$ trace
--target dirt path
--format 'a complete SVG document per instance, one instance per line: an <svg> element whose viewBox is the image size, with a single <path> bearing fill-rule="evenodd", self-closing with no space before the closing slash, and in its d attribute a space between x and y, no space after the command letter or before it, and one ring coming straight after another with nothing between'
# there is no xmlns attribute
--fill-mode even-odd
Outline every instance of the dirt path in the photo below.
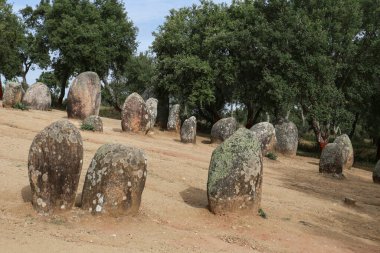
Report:
<svg viewBox="0 0 380 253"><path fill-rule="evenodd" d="M105 133L82 132L85 150L84 163L78 194L80 194L88 166L97 149L104 143L122 143L143 148L148 156L148 175L140 212L138 216L119 218L94 217L76 207L70 212L48 217L37 215L30 204L30 191L27 173L27 160L29 148L34 137L38 132L51 123L67 116L64 112L54 110L50 112L22 111L0 108L0 252L267 252L380 252L380 185L372 184L371 173L356 168L346 172L347 180L337 180L318 174L318 159L298 157L291 159L280 156L276 162L265 158L262 206L269 218L263 219L257 216L215 216L207 210L206 182L209 162L214 146L208 144L207 140L199 136L197 145L179 143L179 136L159 131L147 136L129 134L120 132L120 120L103 119ZM357 200L357 207L349 207L343 204L344 197L350 197ZM79 121L72 121L75 125L79 126Z"/></svg>

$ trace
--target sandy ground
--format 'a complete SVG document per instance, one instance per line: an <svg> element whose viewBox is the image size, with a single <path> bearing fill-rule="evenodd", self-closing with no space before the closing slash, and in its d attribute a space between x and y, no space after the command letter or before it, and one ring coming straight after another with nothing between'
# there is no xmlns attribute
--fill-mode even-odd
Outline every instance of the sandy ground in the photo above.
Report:
<svg viewBox="0 0 380 253"><path fill-rule="evenodd" d="M0 252L268 252L380 252L380 185L372 184L371 173L354 168L346 173L346 180L339 180L318 174L318 160L304 157L289 158L279 157L276 162L265 158L262 206L268 217L264 219L254 214L250 216L231 215L227 216L215 216L207 210L206 182L210 158L215 146L209 144L206 138L198 137L196 145L180 143L177 135L159 131L147 136L121 133L120 121L103 118L105 133L82 132L85 154L78 195L81 191L88 166L97 149L104 143L121 143L135 146L144 149L148 158L148 175L140 212L137 216L119 218L95 217L77 207L70 211L49 216L42 216L35 213L30 202L30 191L27 173L27 160L29 148L35 135L46 126L55 121L66 117L65 112L53 110L49 112L27 111L0 108ZM344 197L354 198L358 203L354 208L343 204ZM79 127L80 121L71 120Z"/></svg>

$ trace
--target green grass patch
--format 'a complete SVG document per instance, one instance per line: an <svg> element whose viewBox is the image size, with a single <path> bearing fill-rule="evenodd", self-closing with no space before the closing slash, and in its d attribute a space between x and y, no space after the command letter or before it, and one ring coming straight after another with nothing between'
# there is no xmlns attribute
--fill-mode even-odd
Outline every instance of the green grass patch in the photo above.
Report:
<svg viewBox="0 0 380 253"><path fill-rule="evenodd" d="M267 219L267 215L261 207L258 212L259 216L265 219Z"/></svg>
<svg viewBox="0 0 380 253"><path fill-rule="evenodd" d="M274 153L270 152L266 154L266 157L272 160L277 160L277 155Z"/></svg>
<svg viewBox="0 0 380 253"><path fill-rule="evenodd" d="M93 125L89 124L82 123L82 124L80 128L81 130L90 131L94 131L95 129Z"/></svg>
<svg viewBox="0 0 380 253"><path fill-rule="evenodd" d="M14 105L13 106L14 109L23 110L28 110L27 106L20 102L19 102Z"/></svg>

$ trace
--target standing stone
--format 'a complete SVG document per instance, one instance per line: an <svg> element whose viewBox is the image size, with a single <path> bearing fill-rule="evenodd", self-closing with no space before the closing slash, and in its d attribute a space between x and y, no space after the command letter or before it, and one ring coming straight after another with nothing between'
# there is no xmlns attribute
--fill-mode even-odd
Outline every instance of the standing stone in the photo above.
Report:
<svg viewBox="0 0 380 253"><path fill-rule="evenodd" d="M179 104L175 104L170 108L168 120L167 126L167 130L170 131L180 132L181 123L180 118L180 106Z"/></svg>
<svg viewBox="0 0 380 253"><path fill-rule="evenodd" d="M149 115L146 104L140 95L136 93L133 93L127 97L123 106L122 113L122 120L121 125L123 131L128 131L136 133L141 131L144 132L148 131L150 128L150 120Z"/></svg>
<svg viewBox="0 0 380 253"><path fill-rule="evenodd" d="M186 143L196 143L196 139L197 125L196 117L193 116L188 119L185 120L182 126L181 131L181 142Z"/></svg>
<svg viewBox="0 0 380 253"><path fill-rule="evenodd" d="M82 120L91 115L98 115L100 107L101 99L101 87L100 80L98 76L95 72L84 72L77 76L72 83L68 94L67 105L67 112L69 118L73 118L82 119Z"/></svg>
<svg viewBox="0 0 380 253"><path fill-rule="evenodd" d="M261 143L261 146L263 154L264 155L274 150L276 143L276 134L274 126L271 123L267 122L262 122L255 125L250 129L256 136Z"/></svg>
<svg viewBox="0 0 380 253"><path fill-rule="evenodd" d="M24 91L21 84L13 82L7 82L6 86L5 84L5 89L3 97L3 107L10 108L11 108L17 104L22 102L23 94L24 96Z"/></svg>
<svg viewBox="0 0 380 253"><path fill-rule="evenodd" d="M214 150L211 160L209 169L207 187L208 200L210 211L216 214L221 214L234 211L245 210L256 214L260 206L261 200L263 173L263 169L261 145L255 135L248 129L241 128Z"/></svg>
<svg viewBox="0 0 380 253"><path fill-rule="evenodd" d="M211 132L211 142L214 143L220 143L222 142L228 138L233 134L235 133L238 128L238 124L235 118L231 117L227 118L225 118L218 121L213 125Z"/></svg>
<svg viewBox="0 0 380 253"><path fill-rule="evenodd" d="M40 212L50 212L56 209L70 209L74 203L83 161L83 145L80 133L76 127L67 120L62 120L54 123L42 130L34 139L30 148L28 162L28 171L32 195L32 203L34 208Z"/></svg>
<svg viewBox="0 0 380 253"><path fill-rule="evenodd" d="M373 171L373 182L379 184L380 184L380 160L379 160L376 165Z"/></svg>
<svg viewBox="0 0 380 253"><path fill-rule="evenodd" d="M84 120L82 125L85 125L90 126L94 129L92 130L98 132L103 132L103 125L102 121L100 117L95 115L91 115Z"/></svg>
<svg viewBox="0 0 380 253"><path fill-rule="evenodd" d="M28 108L32 109L45 111L51 109L51 94L50 90L45 84L38 82L28 88L23 98L23 104L25 104Z"/></svg>
<svg viewBox="0 0 380 253"><path fill-rule="evenodd" d="M140 206L142 193L144 189L147 173L147 160L143 151L140 149L119 144L105 144L98 149L88 169L86 176L82 194L82 208L89 211L93 214L109 214L113 216L129 215L133 215L137 214Z"/></svg>
<svg viewBox="0 0 380 253"><path fill-rule="evenodd" d="M334 142L334 143L338 144L341 150L343 158L343 170L350 169L352 166L354 162L354 153L352 144L350 139L347 134L343 134L335 139Z"/></svg>
<svg viewBox="0 0 380 253"><path fill-rule="evenodd" d="M343 169L343 158L341 150L338 144L334 143L330 143L325 146L325 147L322 151L322 152L319 165L319 172L322 173L334 174L338 175L342 175Z"/></svg>
<svg viewBox="0 0 380 253"><path fill-rule="evenodd" d="M276 147L276 151L283 154L283 155L294 156L296 155L298 146L298 130L296 126L293 122L281 122L281 123L275 126L276 137L277 141Z"/></svg>
<svg viewBox="0 0 380 253"><path fill-rule="evenodd" d="M150 126L152 129L155 125L157 116L157 112L158 100L154 98L150 98L146 101L146 105L150 120Z"/></svg>

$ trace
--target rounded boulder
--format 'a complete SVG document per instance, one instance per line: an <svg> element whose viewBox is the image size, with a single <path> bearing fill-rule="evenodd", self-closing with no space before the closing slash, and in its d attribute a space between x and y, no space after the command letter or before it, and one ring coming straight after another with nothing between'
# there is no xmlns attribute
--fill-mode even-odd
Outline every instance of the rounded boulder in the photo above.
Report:
<svg viewBox="0 0 380 253"><path fill-rule="evenodd" d="M82 194L82 208L94 214L107 214L116 217L126 215L133 215L137 214L140 206L142 193L144 189L147 173L147 160L144 152L140 149L119 144L105 144L98 149L89 167L86 176Z"/></svg>
<svg viewBox="0 0 380 253"><path fill-rule="evenodd" d="M125 131L137 133L138 132L147 132L150 128L150 120L148 110L146 105L143 99L138 93L133 93L127 97L123 106L122 113L122 120L121 122L122 130Z"/></svg>
<svg viewBox="0 0 380 253"><path fill-rule="evenodd" d="M84 119L91 115L98 115L100 107L101 99L101 86L99 76L94 72L84 72L77 76L72 83L68 94L67 103L67 113L69 118Z"/></svg>
<svg viewBox="0 0 380 253"><path fill-rule="evenodd" d="M274 127L271 123L267 122L262 122L255 125L250 129L255 135L259 141L260 141L263 154L264 155L274 150L276 143L276 132Z"/></svg>
<svg viewBox="0 0 380 253"><path fill-rule="evenodd" d="M13 82L7 82L7 85L6 83L5 88L3 98L3 107L10 108L11 108L17 104L22 102L23 94L24 96L24 91L21 84Z"/></svg>
<svg viewBox="0 0 380 253"><path fill-rule="evenodd" d="M221 119L214 124L211 131L211 142L214 143L220 143L227 139L228 138L233 134L235 133L238 128L238 124L235 118L231 117L227 118L225 118Z"/></svg>
<svg viewBox="0 0 380 253"><path fill-rule="evenodd" d="M74 204L83 162L83 142L79 130L67 120L62 120L54 123L47 127L35 136L29 151L28 166L28 172L32 195L32 203L34 208L39 212L49 213L56 209L63 210L70 209Z"/></svg>
<svg viewBox="0 0 380 253"><path fill-rule="evenodd" d="M298 130L296 126L293 122L283 122L279 124L278 123L275 127L276 137L277 142L275 147L276 151L284 155L291 156L295 156L297 152L298 144Z"/></svg>
<svg viewBox="0 0 380 253"><path fill-rule="evenodd" d="M196 143L196 139L197 125L196 117L193 116L188 119L185 120L182 126L181 131L180 138L181 136L181 142L186 143Z"/></svg>
<svg viewBox="0 0 380 253"><path fill-rule="evenodd" d="M335 139L334 142L334 143L338 144L341 150L343 158L343 170L351 168L354 162L354 153L352 144L350 139L348 135L347 134L343 134Z"/></svg>
<svg viewBox="0 0 380 253"><path fill-rule="evenodd" d="M320 159L319 168L319 172L322 173L334 174L338 175L342 175L343 169L343 158L340 146L338 144L334 143L330 143L325 146L325 147L322 152Z"/></svg>
<svg viewBox="0 0 380 253"><path fill-rule="evenodd" d="M256 214L260 206L261 200L263 173L263 161L260 142L250 130L242 128L233 133L234 134L215 149L212 155L208 173L207 192L210 211L216 214L222 214L230 212L245 211Z"/></svg>
<svg viewBox="0 0 380 253"><path fill-rule="evenodd" d="M29 87L25 93L24 97L23 98L23 102L28 108L36 110L40 110L44 111L52 109L51 108L51 101L52 103L50 89L45 84L38 82Z"/></svg>

